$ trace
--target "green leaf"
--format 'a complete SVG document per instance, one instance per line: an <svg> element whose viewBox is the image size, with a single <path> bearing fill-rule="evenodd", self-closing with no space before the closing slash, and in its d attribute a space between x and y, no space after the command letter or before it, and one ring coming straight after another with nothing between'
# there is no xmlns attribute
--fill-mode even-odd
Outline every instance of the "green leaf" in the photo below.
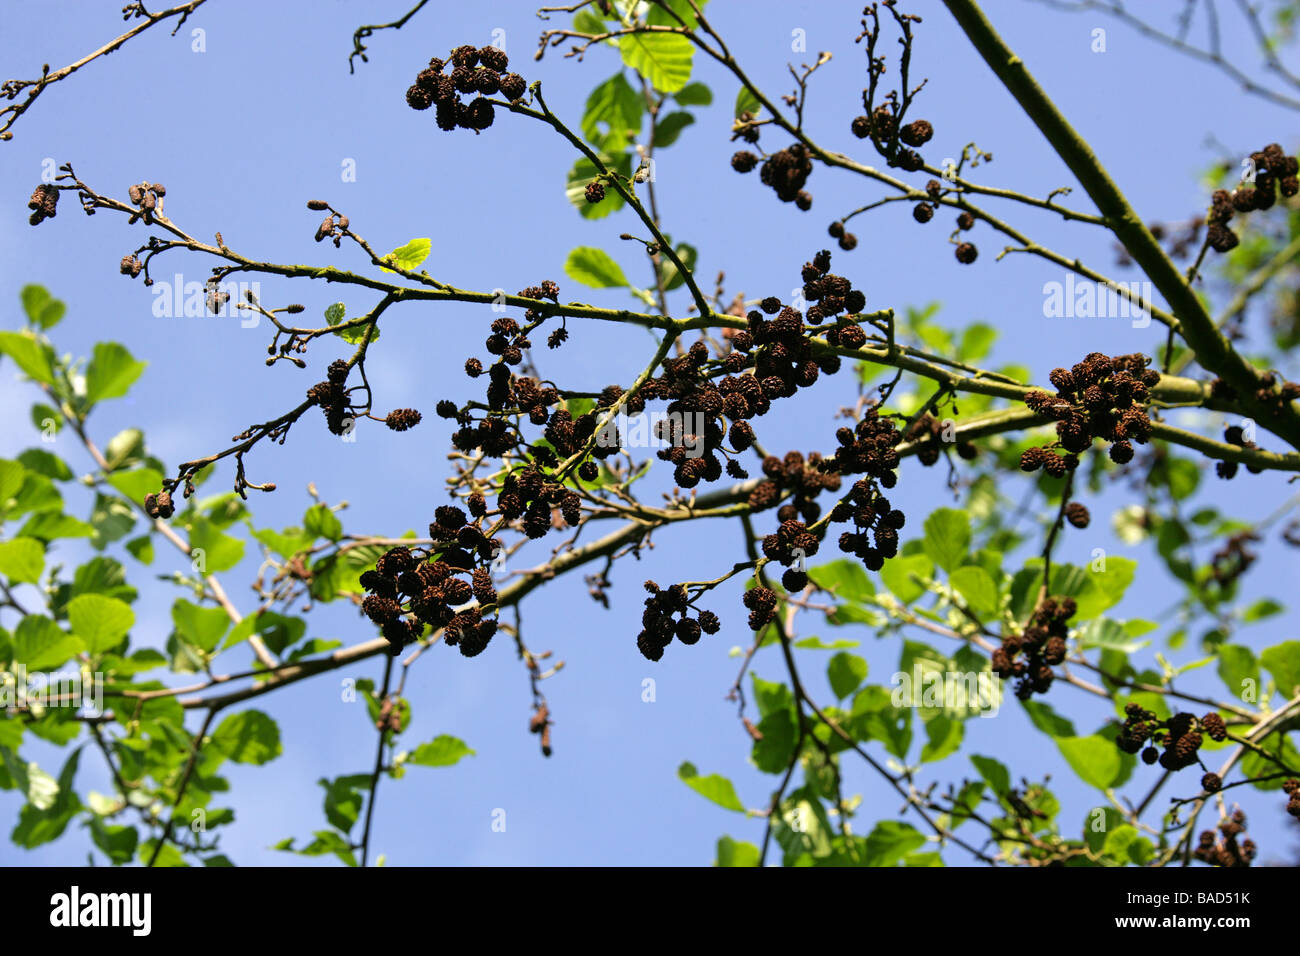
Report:
<svg viewBox="0 0 1300 956"><path fill-rule="evenodd" d="M135 616L130 606L119 599L98 594L82 594L72 599L68 604L67 611L72 632L84 641L91 654L99 654L119 644L134 624Z"/></svg>
<svg viewBox="0 0 1300 956"><path fill-rule="evenodd" d="M324 311L324 316L330 326L337 325L344 320L346 313L346 307L344 303L340 302L336 302L329 306Z"/></svg>
<svg viewBox="0 0 1300 956"><path fill-rule="evenodd" d="M17 789L37 810L48 810L53 806L59 792L58 783L53 776L41 769L34 761L23 764L15 753L8 749L0 751L0 755L12 787Z"/></svg>
<svg viewBox="0 0 1300 956"><path fill-rule="evenodd" d="M1115 556L1107 556L1104 571L1095 571L1090 568L1086 571L1091 588L1086 587L1075 595L1078 608L1072 622L1080 622L1099 615L1119 602L1134 579L1136 563L1133 559ZM1054 573L1053 581L1057 580Z"/></svg>
<svg viewBox="0 0 1300 956"><path fill-rule="evenodd" d="M909 604L921 597L926 591L925 585L912 576L924 580L933 574L934 566L929 558L924 554L910 554L886 560L880 573L881 579L895 597L904 604Z"/></svg>
<svg viewBox="0 0 1300 956"><path fill-rule="evenodd" d="M841 651L832 657L828 666L828 679L837 699L843 699L856 690L866 678L868 673L868 662L860 657Z"/></svg>
<svg viewBox="0 0 1300 956"><path fill-rule="evenodd" d="M1126 823L1115 827L1106 834L1102 851L1103 855L1112 859L1120 865L1133 864L1144 865L1154 853L1154 849L1150 841L1140 835L1135 827Z"/></svg>
<svg viewBox="0 0 1300 956"><path fill-rule="evenodd" d="M145 496L160 491L163 475L153 468L144 467L127 471L111 473L107 479L108 483L132 502L143 503Z"/></svg>
<svg viewBox="0 0 1300 956"><path fill-rule="evenodd" d="M600 144L619 133L625 138L629 132L634 134L640 131L645 104L644 98L636 92L621 70L593 89L587 100L581 127L584 136L593 143ZM605 123L606 130L601 132L600 123Z"/></svg>
<svg viewBox="0 0 1300 956"><path fill-rule="evenodd" d="M73 477L73 473L67 464L59 457L43 449L35 448L30 448L21 453L18 457L18 461L29 470L58 481L68 481Z"/></svg>
<svg viewBox="0 0 1300 956"><path fill-rule="evenodd" d="M196 560L200 557L195 551L202 551L203 563L200 568L205 574L228 570L236 565L243 557L245 542L220 531L207 518L195 517L190 526L190 540L191 552Z"/></svg>
<svg viewBox="0 0 1300 956"><path fill-rule="evenodd" d="M30 419L35 428L52 436L58 434L62 429L64 422L59 412L49 405L42 403L35 403L31 406Z"/></svg>
<svg viewBox="0 0 1300 956"><path fill-rule="evenodd" d="M860 561L845 559L839 559L829 563L809 569L808 574L818 588L835 593L839 597L846 600L861 603L869 600L875 595L875 589Z"/></svg>
<svg viewBox="0 0 1300 956"><path fill-rule="evenodd" d="M1021 703L1033 723L1039 730L1051 736L1058 737L1076 737L1076 731L1071 721L1057 714L1050 705L1038 701L1028 700Z"/></svg>
<svg viewBox="0 0 1300 956"><path fill-rule="evenodd" d="M751 677L755 702L758 707L760 715L764 717L771 713L779 711L794 712L794 699L790 688L784 684L763 680L751 671Z"/></svg>
<svg viewBox="0 0 1300 956"><path fill-rule="evenodd" d="M130 863L134 856L138 841L138 834L134 826L107 824L97 816L91 818L89 825L93 842L109 859L112 864L119 865Z"/></svg>
<svg viewBox="0 0 1300 956"><path fill-rule="evenodd" d="M1272 599L1265 598L1257 601L1250 605L1242 614L1241 619L1243 623L1251 623L1274 616L1285 610L1284 606Z"/></svg>
<svg viewBox="0 0 1300 956"><path fill-rule="evenodd" d="M623 62L640 73L660 92L673 93L682 89L689 81L692 71L693 49L692 42L680 34L666 33L635 33L622 36L618 41Z"/></svg>
<svg viewBox="0 0 1300 956"><path fill-rule="evenodd" d="M600 17L591 8L584 8L576 13L573 22L573 29L578 32L590 35L599 35L606 32L606 28Z"/></svg>
<svg viewBox="0 0 1300 956"><path fill-rule="evenodd" d="M126 502L119 498L97 494L90 518L90 523L94 529L92 544L95 548L100 550L129 533L136 521L135 510Z"/></svg>
<svg viewBox="0 0 1300 956"><path fill-rule="evenodd" d="M109 656L104 661L104 669L125 677L157 668L167 663L167 658L156 650L151 648L143 648L132 653L129 657L121 658Z"/></svg>
<svg viewBox="0 0 1300 956"><path fill-rule="evenodd" d="M150 536L145 535L133 539L125 544L127 551L140 562L147 566L153 563L154 557L154 548Z"/></svg>
<svg viewBox="0 0 1300 956"><path fill-rule="evenodd" d="M923 846L926 841L925 836L909 824L892 820L880 820L866 839L864 866L875 867L893 866L905 855Z"/></svg>
<svg viewBox="0 0 1300 956"><path fill-rule="evenodd" d="M760 852L758 847L748 842L738 842L728 836L723 836L718 840L716 854L715 867L758 867L760 858Z"/></svg>
<svg viewBox="0 0 1300 956"><path fill-rule="evenodd" d="M297 528L287 528L280 532L267 528L253 530L254 537L273 552L284 558L289 558L310 548L316 536Z"/></svg>
<svg viewBox="0 0 1300 956"><path fill-rule="evenodd" d="M564 270L569 277L585 285L596 288L626 287L629 283L620 266L607 254L601 249L593 247L578 247L571 251L565 263Z"/></svg>
<svg viewBox="0 0 1300 956"><path fill-rule="evenodd" d="M74 788L75 777L82 750L78 748L70 754L61 771L57 783L57 792L52 803L43 808L31 803L24 805L20 811L19 822L11 834L11 840L20 847L31 849L58 838L72 819L82 807Z"/></svg>
<svg viewBox="0 0 1300 956"><path fill-rule="evenodd" d="M33 583L37 582L44 567L45 549L41 541L31 537L18 537L8 541L0 541L0 573L9 579L11 583Z"/></svg>
<svg viewBox="0 0 1300 956"><path fill-rule="evenodd" d="M1185 500L1194 493L1200 481L1200 469L1196 462L1186 458L1167 457L1163 459L1163 467L1159 476L1168 487L1172 498L1177 501Z"/></svg>
<svg viewBox="0 0 1300 956"><path fill-rule="evenodd" d="M904 867L920 867L931 868L944 866L941 855L936 852L929 852L917 853L913 852L906 855L903 860Z"/></svg>
<svg viewBox="0 0 1300 956"><path fill-rule="evenodd" d="M179 599L172 605L171 614L177 633L187 642L205 652L211 652L225 633L231 622L226 612L220 608L206 608L200 607L184 599Z"/></svg>
<svg viewBox="0 0 1300 956"><path fill-rule="evenodd" d="M368 786L369 777L362 775L351 775L329 780L323 778L317 781L325 789L324 810L327 820L342 833L349 833L359 817L363 799L360 787Z"/></svg>
<svg viewBox="0 0 1300 956"><path fill-rule="evenodd" d="M336 330L333 334L349 344L358 345L365 339L368 331L373 327L373 331L369 334L369 341L373 343L379 340L381 332L378 326L373 322Z"/></svg>
<svg viewBox="0 0 1300 956"><path fill-rule="evenodd" d="M933 512L925 521L924 551L938 567L950 572L958 567L968 551L971 538L970 517L965 511L943 508Z"/></svg>
<svg viewBox="0 0 1300 956"><path fill-rule="evenodd" d="M927 741L922 748L920 758L922 762L931 762L941 760L953 753L960 747L964 734L964 721L944 714L939 714L925 721Z"/></svg>
<svg viewBox="0 0 1300 956"><path fill-rule="evenodd" d="M9 355L21 371L36 381L48 385L55 385L55 380L52 361L52 350L28 332L7 332L0 332L0 353Z"/></svg>
<svg viewBox="0 0 1300 956"><path fill-rule="evenodd" d="M406 762L422 766L438 767L454 765L465 756L471 756L476 753L462 741L449 735L440 735L432 741L421 744L412 751Z"/></svg>
<svg viewBox="0 0 1300 956"><path fill-rule="evenodd" d="M659 0L659 2L650 5L646 13L646 23L652 25L667 26L677 28L684 26L694 28L698 23L692 4L692 0ZM695 4L702 9L708 0L694 0Z"/></svg>
<svg viewBox="0 0 1300 956"><path fill-rule="evenodd" d="M86 370L86 398L91 403L126 395L130 387L139 377L147 365L145 361L137 361L125 347L115 341L95 344L92 358Z"/></svg>
<svg viewBox="0 0 1300 956"><path fill-rule="evenodd" d="M1010 774L1007 768L1000 762L994 758L977 755L972 755L970 759L973 765L997 796L1001 798L1007 794L1010 788Z"/></svg>
<svg viewBox="0 0 1300 956"><path fill-rule="evenodd" d="M951 583L965 600L971 611L980 618L986 620L997 615L999 601L997 586L988 572L984 568L974 565L967 565L956 568L951 574Z"/></svg>
<svg viewBox="0 0 1300 956"><path fill-rule="evenodd" d="M761 739L755 741L751 749L751 758L759 770L768 773L780 773L786 770L790 763L796 740L796 731L794 721L789 711L784 710L770 713L762 719L757 726Z"/></svg>
<svg viewBox="0 0 1300 956"><path fill-rule="evenodd" d="M30 284L23 287L20 294L24 310L30 322L44 329L49 329L58 323L66 313L66 305L61 301L53 298L45 288L39 285Z"/></svg>
<svg viewBox="0 0 1300 956"><path fill-rule="evenodd" d="M29 471L25 471L22 487L16 496L9 502L9 518L16 518L24 514L48 511L60 511L63 507L63 499L51 480L42 475Z"/></svg>
<svg viewBox="0 0 1300 956"><path fill-rule="evenodd" d="M900 759L905 759L912 740L912 707L893 707L890 692L879 685L868 685L860 690L854 697L851 720L855 737L862 739L873 739L884 743L889 752Z"/></svg>
<svg viewBox="0 0 1300 956"><path fill-rule="evenodd" d="M695 122L695 117L687 111L676 111L666 115L656 124L655 133L655 147L670 147L678 138L684 129Z"/></svg>
<svg viewBox="0 0 1300 956"><path fill-rule="evenodd" d="M324 537L331 541L337 541L342 537L343 531L342 523L331 509L323 503L318 503L309 508L304 515L304 530L314 536Z"/></svg>
<svg viewBox="0 0 1300 956"><path fill-rule="evenodd" d="M431 249L431 238L416 238L390 252L382 261L408 272L417 269L429 256ZM396 269L381 267L384 272L394 272Z"/></svg>
<svg viewBox="0 0 1300 956"><path fill-rule="evenodd" d="M250 710L226 717L212 734L211 744L216 750L237 763L265 764L279 755L282 751L278 726L266 713L255 710Z"/></svg>
<svg viewBox="0 0 1300 956"><path fill-rule="evenodd" d="M134 427L123 430L110 439L105 448L105 457L107 464L107 471L114 471L143 456L144 452L144 433Z"/></svg>
<svg viewBox="0 0 1300 956"><path fill-rule="evenodd" d="M821 650L833 650L850 649L860 646L861 642L847 639L837 639L828 643L817 636L813 636L795 642L795 648Z"/></svg>
<svg viewBox="0 0 1300 956"><path fill-rule="evenodd" d="M723 808L744 813L744 807L737 796L730 780L715 774L707 777L700 777L694 765L685 761L679 766L678 773L679 778L695 791Z"/></svg>
<svg viewBox="0 0 1300 956"><path fill-rule="evenodd" d="M1151 642L1134 640L1126 625L1109 618L1098 618L1085 623L1078 633L1080 648L1092 648L1096 647L1109 648L1128 654L1133 653ZM1140 622L1128 622L1135 624Z"/></svg>
<svg viewBox="0 0 1300 956"><path fill-rule="evenodd" d="M666 257L662 257L661 262L661 272L663 279L665 291L671 291L685 284L685 276L679 272L676 265ZM695 247L687 243L679 243L674 247L674 251L685 267L688 273L694 272L698 259L698 251Z"/></svg>
<svg viewBox="0 0 1300 956"><path fill-rule="evenodd" d="M997 337L997 330L992 326L982 322L977 322L967 327L963 332L958 350L958 359L968 363L977 362L985 358Z"/></svg>
<svg viewBox="0 0 1300 956"><path fill-rule="evenodd" d="M1279 692L1286 698L1294 697L1300 684L1300 641L1287 641L1265 649L1259 656L1260 663L1273 677Z"/></svg>
<svg viewBox="0 0 1300 956"><path fill-rule="evenodd" d="M735 103L734 112L734 118L739 119L746 111L756 118L763 109L757 97L746 87L742 86L738 93Z"/></svg>
<svg viewBox="0 0 1300 956"><path fill-rule="evenodd" d="M307 856L318 856L332 853L348 866L354 867L358 865L349 843L341 834L332 830L314 831L312 842L299 851L293 849L291 840L284 841L272 848L285 850Z"/></svg>
<svg viewBox="0 0 1300 956"><path fill-rule="evenodd" d="M77 568L74 574L73 584L68 596L69 600L77 595L93 593L119 598L129 603L135 600L137 594L136 590L126 583L124 567L114 559L97 556Z"/></svg>
<svg viewBox="0 0 1300 956"><path fill-rule="evenodd" d="M691 82L674 94L674 98L680 106L706 106L711 105L713 98L711 90L708 86L701 82Z"/></svg>
<svg viewBox="0 0 1300 956"><path fill-rule="evenodd" d="M1217 670L1220 677L1232 695L1241 696L1249 681L1257 688L1259 683L1259 669L1258 662L1252 650L1244 645L1223 644L1216 649L1219 659Z"/></svg>
<svg viewBox="0 0 1300 956"><path fill-rule="evenodd" d="M1076 736L1057 738L1055 742L1063 756L1078 776L1086 783L1103 790L1115 785L1123 776L1124 770L1120 751L1113 741L1099 735L1083 737Z"/></svg>
<svg viewBox="0 0 1300 956"><path fill-rule="evenodd" d="M7 509L9 500L18 495L26 480L28 471L20 462L0 458L0 511Z"/></svg>

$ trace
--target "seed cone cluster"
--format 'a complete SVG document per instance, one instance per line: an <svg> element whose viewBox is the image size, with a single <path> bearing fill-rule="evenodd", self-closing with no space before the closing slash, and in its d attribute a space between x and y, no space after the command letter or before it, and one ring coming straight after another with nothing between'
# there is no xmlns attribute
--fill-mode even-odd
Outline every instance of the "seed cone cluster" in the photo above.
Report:
<svg viewBox="0 0 1300 956"><path fill-rule="evenodd" d="M1231 192L1223 189L1214 192L1208 217L1207 239L1211 248L1220 253L1227 253L1238 245L1239 237L1227 226L1236 213L1245 214L1255 210L1267 210L1275 204L1279 194L1284 198L1293 198L1300 190L1300 182L1297 178L1300 164L1296 157L1288 155L1279 144L1273 143L1249 155L1255 175L1253 181L1244 183Z"/></svg>
<svg viewBox="0 0 1300 956"><path fill-rule="evenodd" d="M913 172L923 169L924 161L915 150L930 141L935 133L930 121L922 119L900 125L892 101L875 108L870 115L859 115L850 122L850 131L860 139L871 138L876 147L885 155L890 166Z"/></svg>
<svg viewBox="0 0 1300 956"><path fill-rule="evenodd" d="M1293 778L1289 778L1283 784L1282 788L1288 797L1288 802L1286 807L1287 813L1294 817L1300 818L1300 780Z"/></svg>
<svg viewBox="0 0 1300 956"><path fill-rule="evenodd" d="M476 48L471 45L462 45L453 50L448 60L434 57L418 75L405 95L408 106L420 112L434 106L437 126L446 132L461 128L481 131L490 127L494 121L495 107L489 97L499 93L511 102L521 100L527 91L526 80L516 73L508 72L508 56L500 48L492 46ZM462 100L461 95L474 96L468 103Z"/></svg>
<svg viewBox="0 0 1300 956"><path fill-rule="evenodd" d="M308 389L306 396L308 401L322 408L330 433L337 435L343 435L353 420L353 412L345 385L349 369L348 363L337 359L328 368L326 381L320 382Z"/></svg>
<svg viewBox="0 0 1300 956"><path fill-rule="evenodd" d="M570 483L599 481L602 460L617 453L621 445L613 413L619 409L636 416L657 400L668 414L654 426L665 445L656 454L671 465L677 487L687 489L728 477L749 478L738 458L757 442L753 420L766 414L774 402L791 397L841 368L842 359L814 340L819 331L832 346L855 350L867 339L855 317L866 307L866 296L846 278L831 272L831 252L820 249L800 270L803 311L774 296L762 299L720 346L701 340L663 364L631 393L609 384L595 398L591 411L577 411L556 387L515 371L532 332L550 317L544 301L558 302L558 285L548 281L518 293L535 303L526 309L523 323L504 315L495 320L484 346L493 359L468 358L464 369L471 379L486 378L487 404L438 401L437 416L457 423L451 442L458 451L507 458L509 465L498 479L474 482L463 502L475 520L494 515L533 538L583 523L582 499ZM879 491L896 485L900 434L892 418L871 407L856 427L840 429L838 451L831 457L794 452L762 460L763 475L749 495L754 510L776 509L778 523L761 542L766 559L787 566L781 580L789 591L809 586L803 562L817 553L825 532L818 525L823 509L815 499L824 491L838 492L844 475L860 476L851 495L838 505L834 520L853 524L839 544L875 570L898 552L898 533L906 518ZM647 658L657 661L673 637L689 645L720 625L713 612L689 613L685 590L651 588L638 646ZM769 622L779 602L774 590L756 586L744 598L753 628ZM328 410L343 401L335 383L323 383L319 403ZM544 442L524 436L526 425L538 427Z"/></svg>
<svg viewBox="0 0 1300 956"><path fill-rule="evenodd" d="M144 506L147 516L154 519L169 519L174 513L174 505L170 491L164 490L159 493L145 495Z"/></svg>
<svg viewBox="0 0 1300 956"><path fill-rule="evenodd" d="M1159 373L1146 367L1151 358L1137 353L1112 357L1094 351L1070 369L1057 368L1048 376L1057 390L1055 397L1039 389L1029 391L1023 400L1030 409L1056 421L1057 445L1067 453L1063 456L1047 447L1032 447L1023 453L1020 464L1022 471L1031 472L1041 467L1055 478L1078 466L1078 455L1090 447L1095 438L1110 442L1110 458L1118 464L1125 464L1133 458L1132 442L1145 443L1150 435L1151 423L1145 407L1149 388L1159 381Z"/></svg>
<svg viewBox="0 0 1300 956"><path fill-rule="evenodd" d="M1258 535L1251 531L1241 531L1230 536L1221 547L1212 556L1210 562L1211 578L1220 589L1230 587L1252 566L1258 557L1257 553L1250 549L1249 545L1260 540Z"/></svg>
<svg viewBox="0 0 1300 956"><path fill-rule="evenodd" d="M947 445L952 444L958 455L965 460L972 460L977 456L978 450L974 444L964 439L949 443L944 440L945 425L927 411L910 425L904 433L905 440L917 446L917 459L924 466L928 467L937 463Z"/></svg>
<svg viewBox="0 0 1300 956"><path fill-rule="evenodd" d="M1214 831L1208 829L1200 834L1198 845L1193 854L1198 860L1218 867L1249 867L1257 854L1257 848L1254 842L1248 838L1238 842L1238 838L1246 829L1246 818L1242 810L1238 809L1217 825L1221 835L1217 840Z"/></svg>
<svg viewBox="0 0 1300 956"><path fill-rule="evenodd" d="M1125 709L1126 718L1116 738L1116 745L1126 753L1135 754L1141 752L1142 760L1148 765L1157 763L1166 770L1175 771L1200 763L1199 750L1206 736L1219 743L1227 738L1226 724L1217 712L1211 712L1198 719L1192 714L1180 711L1166 720L1157 719L1157 715L1131 702Z"/></svg>
<svg viewBox="0 0 1300 956"><path fill-rule="evenodd" d="M46 219L51 219L56 216L59 191L53 184L41 183L35 189L27 205L28 209L33 210L28 222L33 226L38 225Z"/></svg>
<svg viewBox="0 0 1300 956"><path fill-rule="evenodd" d="M685 645L697 644L703 634L716 634L720 628L720 620L711 610L699 611L696 617L691 617L688 594L684 585L676 584L662 590L655 581L647 580L644 586L649 595L645 600L642 622L643 628L636 638L637 649L650 661L659 661L674 637Z"/></svg>
<svg viewBox="0 0 1300 956"><path fill-rule="evenodd" d="M812 207L813 197L804 188L813 169L810 151L801 143L795 143L787 148L774 152L761 162L760 177L763 184L771 188L782 202L793 203L802 211L807 211ZM751 151L741 149L731 157L730 163L733 170L746 175L759 165L761 159Z"/></svg>
<svg viewBox="0 0 1300 956"><path fill-rule="evenodd" d="M1014 690L1019 699L1027 700L1035 693L1046 693L1054 680L1052 667L1063 663L1067 651L1068 621L1078 609L1072 597L1047 597L1038 605L1021 634L1009 634L1003 637L1001 646L991 654L991 668L1001 679L1020 678Z"/></svg>
<svg viewBox="0 0 1300 956"><path fill-rule="evenodd" d="M576 493L550 481L536 467L529 467L513 473L505 479L498 500L498 509L505 519L511 521L522 519L522 528L529 539L537 539L545 536L553 527L576 526L581 518L581 500ZM557 510L564 523L560 524L555 515Z"/></svg>
<svg viewBox="0 0 1300 956"><path fill-rule="evenodd" d="M486 561L491 559L495 546L475 523L468 523L462 509L451 505L437 507L429 533L435 544L427 550L396 546L380 556L374 568L360 575L360 582L367 592L361 603L362 612L379 627L393 654L422 636L426 625L435 630L443 628L443 643L458 647L462 655L470 658L484 651L497 629L497 620L483 615L496 607L497 593Z"/></svg>

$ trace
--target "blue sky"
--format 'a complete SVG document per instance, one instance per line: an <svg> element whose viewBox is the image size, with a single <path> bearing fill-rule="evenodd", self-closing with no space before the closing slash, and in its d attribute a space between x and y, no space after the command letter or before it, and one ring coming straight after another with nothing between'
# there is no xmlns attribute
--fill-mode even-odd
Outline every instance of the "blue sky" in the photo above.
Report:
<svg viewBox="0 0 1300 956"><path fill-rule="evenodd" d="M1 148L0 326L19 326L18 289L40 282L69 305L55 342L78 356L112 338L151 364L129 399L104 404L89 423L99 442L132 425L168 465L220 448L232 434L290 408L344 347L324 340L308 356L310 371L262 364L269 335L230 318L155 318L150 290L117 274L117 261L146 235L117 216L82 217L66 195L58 219L31 230L23 207L47 160L72 163L85 182L117 196L142 178L167 184L167 214L192 232L268 260L364 266L354 253L311 241L318 220L304 202L326 198L380 251L431 236L430 273L463 288L516 290L553 277L564 298L623 306L624 295L578 287L561 269L571 247L602 245L643 285L647 266L617 235L637 225L628 211L589 223L568 206L562 189L573 152L556 134L520 118L503 116L484 135L446 134L403 104L404 91L426 59L461 43L487 44L502 29L513 68L542 84L549 106L576 128L589 90L619 68L613 51L593 50L582 64L551 51L540 64L532 60L540 25L529 3L432 4L403 29L372 37L369 63L346 68L354 28L403 13L405 4L213 2L172 38L160 27L46 92ZM407 679L414 717L405 745L453 733L478 752L452 769L419 769L381 785L373 849L395 864L706 864L721 833L758 842L763 824L715 808L675 779L680 761L731 777L747 807L764 806L775 781L747 764L748 740L725 697L739 664L727 651L749 641L736 587L714 592L724 632L649 665L634 649L645 580L709 579L728 567L741 541L738 524L720 522L656 534L654 551L615 568L611 611L591 601L579 574L538 591L523 605L524 639L566 665L545 687L555 719L555 756L544 761L530 733L527 674L502 637L473 661L435 646ZM1026 0L995 0L984 9L1148 220L1184 220L1206 203L1198 175L1212 161L1286 138L1295 116L1233 89L1224 77L1097 17L1056 14ZM460 365L481 347L493 314L484 306L412 304L391 310L367 365L378 408L420 407L427 422L406 435L371 426L343 445L309 416L282 447L259 447L248 462L254 481L275 480L280 491L254 500L259 527L299 523L311 480L327 500L350 502L343 516L349 532L395 533L424 527L444 497L448 429L430 413L437 399L472 394ZM1090 351L1152 351L1158 335L1117 320L1045 320L1041 287L1062 271L1026 255L994 260L1002 244L983 226L972 234L982 253L974 267L957 265L946 242L947 220L920 227L899 203L854 221L860 248L834 260L878 308L942 303L939 321L954 327L982 319L1001 331L991 362L1027 364L1038 379ZM714 88L714 102L656 163L664 230L699 247L702 284L725 270L728 294L788 295L803 261L826 244L826 222L884 194L869 181L819 168L810 181L814 210L803 215L727 167L734 80L703 60L693 76ZM270 844L324 827L317 778L369 769L375 737L360 704L340 703L339 679L379 676L373 661L293 686L262 701L281 726L285 754L263 769L227 765L237 817L221 848L240 864L295 864ZM996 157L978 179L1042 196L1070 177L934 0L925 0L912 76L930 79L914 110L937 128L926 157L955 156L971 140ZM848 132L865 75L856 4L714 2L708 13L751 75L775 97L789 90L786 63L833 51L812 85L807 127L820 142L864 156ZM1033 780L1051 773L1069 835L1097 802L1012 701L998 719L970 721L961 753L925 770L927 780L973 776L966 753L994 754ZM73 61L122 29L113 8L83 3L51 29L47 4L9 3L0 14L0 61L8 78ZM570 320L571 340L560 352L537 355L547 376L593 389L632 378L646 355L645 331ZM1110 536L1108 514L1126 502L1122 485L1088 502L1094 526L1064 537L1057 558L1083 564L1094 547L1139 558L1139 577L1116 616L1155 617L1178 597L1148 546L1127 547ZM760 424L769 450L828 446L827 410L854 402L853 377L844 373ZM163 547L149 570L114 548L138 587L136 645L165 643L174 591L150 578L182 566ZM1000 208L1036 239L1110 272L1114 257L1106 234L1028 210ZM1282 476L1265 475L1224 485L1207 476L1200 498L1249 521L1263 518L1288 495ZM0 364L0 455L12 456L39 439L26 414L35 393ZM316 282L262 280L262 301L304 303L310 317L341 298L354 316L374 300ZM1266 859L1289 859L1294 844L1278 795L1249 795L1250 829ZM952 501L940 472L907 464L896 500L913 521ZM846 792L864 795L859 831L897 811L898 797L866 770L846 763ZM1296 584L1294 563L1270 542L1243 595L1286 597ZM372 637L370 625L340 605L312 613L309 635L352 643ZM0 859L29 864L84 863L83 833L26 854L0 841ZM1088 734L1108 716L1104 704L1061 685L1047 699ZM846 627L880 684L897 668L898 642ZM1258 650L1294 635L1289 614L1244 629L1238 639ZM227 591L247 611L253 558L225 576ZM802 667L819 699L828 700L824 655L806 651ZM210 263L174 254L168 270L202 282ZM109 789L97 760L84 760L81 788ZM53 447L82 473L91 465L67 437ZM765 651L754 671L778 680L781 661ZM0 792L0 820L16 816L17 795ZM1223 693L1208 667L1188 685ZM1140 767L1128 792L1139 796L1154 778ZM831 630L812 616L800 622L801 637ZM793 30L806 30L808 54L790 53ZM1106 53L1090 50L1095 26L1108 28ZM1226 47L1251 61L1240 34L1227 34ZM26 756L48 766L60 759L34 746ZM657 680L655 703L642 702L644 678ZM494 810L506 810L506 832L492 832ZM190 29L203 29L204 52L194 52ZM215 491L233 479L226 468L208 486Z"/></svg>

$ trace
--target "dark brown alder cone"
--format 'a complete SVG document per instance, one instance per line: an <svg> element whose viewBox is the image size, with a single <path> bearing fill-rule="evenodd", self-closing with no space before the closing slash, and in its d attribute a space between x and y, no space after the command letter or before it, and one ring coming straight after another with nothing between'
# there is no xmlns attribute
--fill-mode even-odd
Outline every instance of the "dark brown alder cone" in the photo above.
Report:
<svg viewBox="0 0 1300 956"><path fill-rule="evenodd" d="M417 84L409 87L406 93L406 102L412 109L420 111L426 110L433 104L433 93L425 87Z"/></svg>
<svg viewBox="0 0 1300 956"><path fill-rule="evenodd" d="M1086 528L1090 522L1090 517L1087 507L1078 502L1071 502L1066 505L1064 514L1067 521L1076 528Z"/></svg>
<svg viewBox="0 0 1300 956"><path fill-rule="evenodd" d="M479 60L483 66L498 73L503 73L508 69L509 60L505 51L499 47L491 46L484 46L478 50Z"/></svg>
<svg viewBox="0 0 1300 956"><path fill-rule="evenodd" d="M502 94L512 101L517 101L523 98L527 90L527 84L524 78L516 73L507 73L500 78L500 89Z"/></svg>
<svg viewBox="0 0 1300 956"><path fill-rule="evenodd" d="M53 184L42 183L36 187L28 204L28 208L34 211L29 218L29 223L34 226L45 220L56 216L59 191Z"/></svg>
<svg viewBox="0 0 1300 956"><path fill-rule="evenodd" d="M934 130L931 124L925 120L917 120L903 126L899 132L899 139L908 146L917 147L923 145L933 137Z"/></svg>

